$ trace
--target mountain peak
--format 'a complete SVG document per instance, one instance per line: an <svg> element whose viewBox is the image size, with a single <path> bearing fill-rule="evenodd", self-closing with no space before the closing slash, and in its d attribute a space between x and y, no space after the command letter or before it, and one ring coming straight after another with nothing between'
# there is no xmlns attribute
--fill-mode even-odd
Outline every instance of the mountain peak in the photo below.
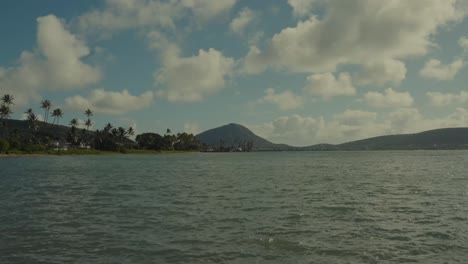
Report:
<svg viewBox="0 0 468 264"><path fill-rule="evenodd" d="M222 144L228 146L236 146L248 142L253 142L254 149L278 149L280 145L275 144L254 134L253 132L246 127L242 125L234 123L229 123L229 124L214 128L201 133L196 136L200 141L208 145L217 145Z"/></svg>

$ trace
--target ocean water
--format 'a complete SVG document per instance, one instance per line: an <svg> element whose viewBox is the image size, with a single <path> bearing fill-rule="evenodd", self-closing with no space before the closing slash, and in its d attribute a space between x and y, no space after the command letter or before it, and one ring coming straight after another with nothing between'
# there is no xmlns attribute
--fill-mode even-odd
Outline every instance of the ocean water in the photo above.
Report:
<svg viewBox="0 0 468 264"><path fill-rule="evenodd" d="M133 156L76 156L12 158L0 159L0 263L334 263L468 263L468 151L407 151L403 152L296 152L192 154Z"/></svg>

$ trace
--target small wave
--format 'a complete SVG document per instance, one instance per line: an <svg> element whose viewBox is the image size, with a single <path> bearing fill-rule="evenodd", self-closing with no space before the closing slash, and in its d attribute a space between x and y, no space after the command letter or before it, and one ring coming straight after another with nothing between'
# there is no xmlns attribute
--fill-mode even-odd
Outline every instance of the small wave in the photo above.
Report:
<svg viewBox="0 0 468 264"><path fill-rule="evenodd" d="M299 220L307 217L309 215L302 213L297 213L295 214L290 214L282 217L279 219L290 220Z"/></svg>
<svg viewBox="0 0 468 264"><path fill-rule="evenodd" d="M260 238L256 240L256 243L260 244L262 246L267 249L272 249L284 251L288 251L298 253L307 251L309 249L301 242L297 242L288 240L283 238L268 237L266 238Z"/></svg>
<svg viewBox="0 0 468 264"><path fill-rule="evenodd" d="M452 236L449 234L441 232L434 231L430 231L423 234L420 236L426 237L430 237L438 239L447 240L452 239Z"/></svg>
<svg viewBox="0 0 468 264"><path fill-rule="evenodd" d="M320 205L319 210L331 211L336 212L343 212L345 213L355 211L356 209L355 207L341 206L321 206Z"/></svg>

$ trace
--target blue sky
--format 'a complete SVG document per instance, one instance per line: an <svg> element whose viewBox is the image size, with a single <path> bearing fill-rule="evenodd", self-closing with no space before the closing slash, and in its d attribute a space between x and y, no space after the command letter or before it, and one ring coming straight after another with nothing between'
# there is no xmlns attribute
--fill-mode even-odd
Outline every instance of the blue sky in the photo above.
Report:
<svg viewBox="0 0 468 264"><path fill-rule="evenodd" d="M138 132L186 131L195 133L232 122L241 123L260 135L275 142L302 145L321 143L336 143L384 134L411 133L435 128L468 126L468 102L466 57L468 50L468 0L399 0L391 1L369 0L247 0L110 0L104 1L4 0L0 9L0 35L0 94L9 93L15 95L14 118L21 118L21 113L31 107L41 115L40 100L49 99L65 112L63 124L74 118L84 119L84 110L89 107L95 111L94 128L99 128L110 122L119 126L134 126Z"/></svg>

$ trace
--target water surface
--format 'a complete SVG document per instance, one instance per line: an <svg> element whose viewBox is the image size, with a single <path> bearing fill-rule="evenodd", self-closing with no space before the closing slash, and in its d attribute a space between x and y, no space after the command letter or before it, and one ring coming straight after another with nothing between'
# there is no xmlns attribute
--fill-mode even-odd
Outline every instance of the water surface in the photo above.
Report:
<svg viewBox="0 0 468 264"><path fill-rule="evenodd" d="M0 159L0 263L468 263L468 151L408 151L404 152L298 152L195 154L132 156L74 156Z"/></svg>

